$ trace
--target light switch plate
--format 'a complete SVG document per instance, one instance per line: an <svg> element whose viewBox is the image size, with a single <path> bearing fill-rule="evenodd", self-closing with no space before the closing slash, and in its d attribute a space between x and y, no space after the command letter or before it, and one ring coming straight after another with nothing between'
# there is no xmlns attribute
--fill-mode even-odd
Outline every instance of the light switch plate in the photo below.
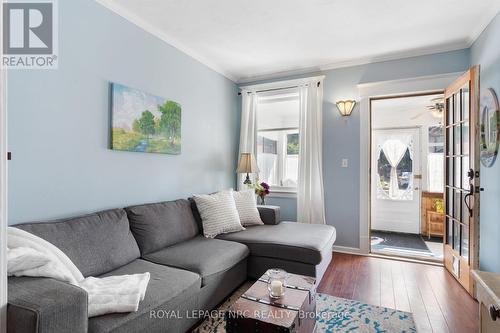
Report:
<svg viewBox="0 0 500 333"><path fill-rule="evenodd" d="M344 168L347 168L348 166L348 159L342 159L342 164L340 165Z"/></svg>

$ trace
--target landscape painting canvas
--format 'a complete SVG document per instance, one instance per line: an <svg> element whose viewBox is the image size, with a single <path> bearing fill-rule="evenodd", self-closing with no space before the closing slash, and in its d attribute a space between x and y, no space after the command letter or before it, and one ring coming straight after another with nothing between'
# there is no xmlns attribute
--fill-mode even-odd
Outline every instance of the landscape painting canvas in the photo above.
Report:
<svg viewBox="0 0 500 333"><path fill-rule="evenodd" d="M111 86L112 94L111 108L112 118L111 149L125 151L170 154L180 154L181 150L181 107L178 103L113 82Z"/></svg>

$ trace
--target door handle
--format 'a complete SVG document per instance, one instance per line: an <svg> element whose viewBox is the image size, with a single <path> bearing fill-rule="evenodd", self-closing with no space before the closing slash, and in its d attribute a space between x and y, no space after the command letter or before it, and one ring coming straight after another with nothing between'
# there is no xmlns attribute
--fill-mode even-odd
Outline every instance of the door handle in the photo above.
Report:
<svg viewBox="0 0 500 333"><path fill-rule="evenodd" d="M469 217L473 216L472 215L472 209L467 199L471 196L474 195L474 186L471 182L469 193L466 194L463 199L464 201L464 203L467 208L469 213Z"/></svg>
<svg viewBox="0 0 500 333"><path fill-rule="evenodd" d="M489 310L490 318L494 321L495 321L500 318L500 310L495 307L495 305L490 305Z"/></svg>

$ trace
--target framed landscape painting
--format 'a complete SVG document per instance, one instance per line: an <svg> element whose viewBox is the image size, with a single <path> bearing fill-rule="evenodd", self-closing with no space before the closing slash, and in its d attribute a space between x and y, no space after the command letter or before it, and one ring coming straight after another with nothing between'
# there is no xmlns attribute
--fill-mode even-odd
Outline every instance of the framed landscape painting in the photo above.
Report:
<svg viewBox="0 0 500 333"><path fill-rule="evenodd" d="M170 154L180 154L181 150L181 105L173 101L169 100L116 83L111 83L111 149L125 151Z"/></svg>

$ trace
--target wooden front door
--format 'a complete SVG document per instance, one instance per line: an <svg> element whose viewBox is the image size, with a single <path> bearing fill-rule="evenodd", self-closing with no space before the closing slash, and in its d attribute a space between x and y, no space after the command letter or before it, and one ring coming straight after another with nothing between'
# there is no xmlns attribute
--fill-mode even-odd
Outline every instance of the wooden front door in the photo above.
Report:
<svg viewBox="0 0 500 333"><path fill-rule="evenodd" d="M473 282L469 271L477 268L479 260L479 249L477 244L479 229L479 194L480 190L479 175L479 66L475 66L465 73L447 88L445 92L445 193L446 221L444 237L444 261L446 268L470 294L473 294Z"/></svg>

